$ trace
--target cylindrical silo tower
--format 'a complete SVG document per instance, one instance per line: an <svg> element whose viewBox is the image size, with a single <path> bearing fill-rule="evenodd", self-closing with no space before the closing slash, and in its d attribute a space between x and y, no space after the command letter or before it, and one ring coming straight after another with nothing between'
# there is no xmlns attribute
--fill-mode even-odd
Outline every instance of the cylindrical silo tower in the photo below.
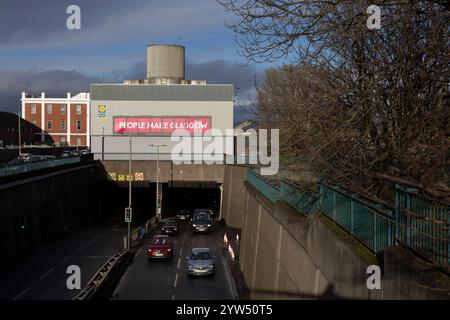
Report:
<svg viewBox="0 0 450 320"><path fill-rule="evenodd" d="M147 46L147 78L150 83L163 84L169 84L173 83L178 84L185 79L185 47L178 45L157 45L154 44Z"/></svg>

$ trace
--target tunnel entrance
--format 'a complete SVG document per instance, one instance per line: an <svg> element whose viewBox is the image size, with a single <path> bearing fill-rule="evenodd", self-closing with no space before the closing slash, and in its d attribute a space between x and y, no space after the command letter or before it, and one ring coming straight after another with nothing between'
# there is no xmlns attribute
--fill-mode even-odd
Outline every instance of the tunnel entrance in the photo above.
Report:
<svg viewBox="0 0 450 320"><path fill-rule="evenodd" d="M221 195L220 184L215 182L171 181L168 183L163 184L162 189L163 194L162 205L162 217L165 218L175 216L179 210L184 209L193 212L194 209L199 208L211 208L217 217L219 216L220 208L220 199Z"/></svg>
<svg viewBox="0 0 450 320"><path fill-rule="evenodd" d="M199 182L185 181L171 181L169 182L160 183L162 192L162 199L161 208L162 218L167 218L176 216L177 212L182 209L192 211L197 208L209 208L213 210L217 218L220 211L221 184L214 182L207 182L203 181ZM141 225L156 215L156 183L145 181L133 181L132 189L133 225ZM110 184L105 196L106 208L110 216L123 216L125 208L128 206L128 182L118 182Z"/></svg>

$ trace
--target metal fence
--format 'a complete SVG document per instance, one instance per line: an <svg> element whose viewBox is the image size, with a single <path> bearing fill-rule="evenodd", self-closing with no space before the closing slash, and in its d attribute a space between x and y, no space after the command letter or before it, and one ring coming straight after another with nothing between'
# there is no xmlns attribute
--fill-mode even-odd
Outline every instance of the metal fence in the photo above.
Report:
<svg viewBox="0 0 450 320"><path fill-rule="evenodd" d="M0 177L2 177L19 174L37 170L48 168L75 163L80 162L80 157L72 157L68 158L51 160L40 162L23 164L9 167L0 168Z"/></svg>
<svg viewBox="0 0 450 320"><path fill-rule="evenodd" d="M317 182L317 191L306 190L290 181L282 180L278 187L252 170L247 170L247 181L273 203L280 199L307 216L319 210L357 239L374 253L381 251L388 246L394 245L399 240L425 257L440 264L450 264L450 206L429 199L419 193L417 189L398 185L396 187L396 203L395 208L377 202L369 198L347 189L321 181Z"/></svg>
<svg viewBox="0 0 450 320"><path fill-rule="evenodd" d="M428 258L440 264L450 264L450 205L448 205L434 201L421 194L417 188L409 187L400 185L396 185L396 204L399 226L397 230L397 238L409 247Z"/></svg>
<svg viewBox="0 0 450 320"><path fill-rule="evenodd" d="M280 192L278 187L274 185L269 181L258 174L253 170L250 169L246 171L246 178L247 182L251 184L255 188L267 198L270 202L275 203L280 199Z"/></svg>

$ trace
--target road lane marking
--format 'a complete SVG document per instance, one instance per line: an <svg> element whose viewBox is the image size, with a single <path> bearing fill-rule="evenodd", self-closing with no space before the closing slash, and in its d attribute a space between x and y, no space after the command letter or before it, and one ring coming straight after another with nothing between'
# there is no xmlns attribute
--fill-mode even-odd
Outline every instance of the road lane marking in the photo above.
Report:
<svg viewBox="0 0 450 320"><path fill-rule="evenodd" d="M55 268L51 268L50 270L45 273L45 274L40 277L40 281L41 280L43 279L55 270Z"/></svg>
<svg viewBox="0 0 450 320"><path fill-rule="evenodd" d="M67 257L61 261L60 264L62 264L68 260L69 260L70 257Z"/></svg>
<svg viewBox="0 0 450 320"><path fill-rule="evenodd" d="M175 278L174 284L174 288L176 288L177 284L178 277L178 273L177 271Z"/></svg>
<svg viewBox="0 0 450 320"><path fill-rule="evenodd" d="M181 248L179 252L179 257L181 257L182 256L183 248Z"/></svg>
<svg viewBox="0 0 450 320"><path fill-rule="evenodd" d="M175 300L175 294L172 294L172 300Z"/></svg>
<svg viewBox="0 0 450 320"><path fill-rule="evenodd" d="M76 250L76 254L77 253L84 249L85 247L86 246L81 246L80 248Z"/></svg>
<svg viewBox="0 0 450 320"><path fill-rule="evenodd" d="M18 299L30 289L30 286L29 286L26 288L19 294L15 297L14 296L13 300L17 300Z"/></svg>
<svg viewBox="0 0 450 320"><path fill-rule="evenodd" d="M90 245L98 239L96 238L94 238L90 240L87 244L88 245Z"/></svg>
<svg viewBox="0 0 450 320"><path fill-rule="evenodd" d="M181 258L180 256L178 260L177 269L179 269L180 268Z"/></svg>

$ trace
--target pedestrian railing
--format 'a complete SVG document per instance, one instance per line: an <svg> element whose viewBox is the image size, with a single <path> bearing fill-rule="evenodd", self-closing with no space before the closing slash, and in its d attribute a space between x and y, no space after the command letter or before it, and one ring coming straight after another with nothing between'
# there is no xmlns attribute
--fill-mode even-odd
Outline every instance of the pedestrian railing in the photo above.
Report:
<svg viewBox="0 0 450 320"><path fill-rule="evenodd" d="M9 167L0 168L0 177L4 177L14 175L20 174L32 171L44 169L64 165L80 162L80 157L71 157L69 158L51 160L40 162L23 164Z"/></svg>
<svg viewBox="0 0 450 320"><path fill-rule="evenodd" d="M397 238L409 247L420 253L430 259L440 264L450 264L450 205L445 204L434 201L419 193L417 188L400 185L396 185L396 204L399 226L397 230Z"/></svg>
<svg viewBox="0 0 450 320"><path fill-rule="evenodd" d="M248 169L246 181L273 203L282 200L303 214L308 215L320 211L353 236L374 253L381 251L399 241L422 255L428 259L440 264L450 264L450 206L430 199L419 193L417 189L404 186L396 185L396 207L390 207L360 194L339 186L327 183L323 181L318 181L316 191L307 190L291 181L281 180L278 187L273 182L257 174L254 169Z"/></svg>

